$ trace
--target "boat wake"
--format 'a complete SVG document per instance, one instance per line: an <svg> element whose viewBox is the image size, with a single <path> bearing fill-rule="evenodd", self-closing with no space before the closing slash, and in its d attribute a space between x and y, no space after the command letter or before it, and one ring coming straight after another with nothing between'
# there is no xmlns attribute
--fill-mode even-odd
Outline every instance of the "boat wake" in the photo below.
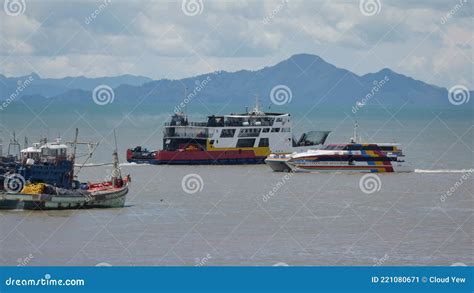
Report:
<svg viewBox="0 0 474 293"><path fill-rule="evenodd" d="M140 164L135 163L131 162L133 163L125 162L127 163L120 163L120 166L148 166L152 164L146 163L138 163Z"/></svg>
<svg viewBox="0 0 474 293"><path fill-rule="evenodd" d="M474 172L474 169L457 169L459 170L453 169L437 169L433 170L425 169L415 169L414 173L470 173Z"/></svg>
<svg viewBox="0 0 474 293"><path fill-rule="evenodd" d="M74 167L91 167L106 166L110 166L114 164L111 163L92 163L88 164L75 164Z"/></svg>

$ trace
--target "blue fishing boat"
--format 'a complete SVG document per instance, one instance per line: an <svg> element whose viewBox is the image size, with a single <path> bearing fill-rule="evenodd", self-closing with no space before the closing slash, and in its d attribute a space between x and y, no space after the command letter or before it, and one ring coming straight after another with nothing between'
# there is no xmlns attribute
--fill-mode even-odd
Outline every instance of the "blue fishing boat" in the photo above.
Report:
<svg viewBox="0 0 474 293"><path fill-rule="evenodd" d="M74 171L77 145L83 144L94 145L90 143L81 143L77 141L78 129L74 142L69 143L71 147L59 140L52 142L43 141L21 150L19 157L9 156L1 157L2 171L0 175L0 209L54 209L123 207L125 203L125 198L128 192L128 186L130 182L130 176L122 178L119 166L117 151L113 152L113 170L110 180L97 183L85 183L78 180Z"/></svg>

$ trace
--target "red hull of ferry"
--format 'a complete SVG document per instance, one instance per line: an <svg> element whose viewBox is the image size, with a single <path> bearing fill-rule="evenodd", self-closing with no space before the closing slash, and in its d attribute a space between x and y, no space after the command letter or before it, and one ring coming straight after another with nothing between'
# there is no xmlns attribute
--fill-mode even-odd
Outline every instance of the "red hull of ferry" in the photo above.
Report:
<svg viewBox="0 0 474 293"><path fill-rule="evenodd" d="M162 164L175 165L184 164L188 165L189 164L255 164L264 163L265 156L256 156L254 150L246 150L204 151L186 151L182 150L178 151L156 151L153 157L149 158L134 158L131 150L127 150L127 161L137 163Z"/></svg>

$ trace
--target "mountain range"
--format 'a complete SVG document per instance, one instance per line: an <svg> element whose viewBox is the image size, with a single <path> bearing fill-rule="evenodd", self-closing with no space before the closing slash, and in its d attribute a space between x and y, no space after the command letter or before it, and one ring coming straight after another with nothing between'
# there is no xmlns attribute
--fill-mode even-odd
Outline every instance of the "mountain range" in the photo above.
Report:
<svg viewBox="0 0 474 293"><path fill-rule="evenodd" d="M50 99L66 102L92 103L92 90L99 85L107 85L114 89L114 103L134 103L138 100L148 102L182 102L184 98L184 88L187 88L188 100L198 99L202 102L228 102L240 104L246 103L257 94L262 98L264 103L270 103L270 94L276 86L284 86L289 89L291 98L285 101L298 105L314 104L327 105L336 105L381 103L386 106L413 105L431 105L438 106L449 105L448 89L429 84L395 72L387 68L374 73L359 75L345 69L336 67L316 55L304 54L297 54L272 66L253 71L243 70L232 72L220 71L177 80L164 79L154 80L141 76L125 75L113 77L90 78L84 77L67 77L59 79L43 78L34 73L29 76L15 77L6 77L0 74L0 100L6 100L23 80L32 77L33 81L20 93L31 101Z"/></svg>

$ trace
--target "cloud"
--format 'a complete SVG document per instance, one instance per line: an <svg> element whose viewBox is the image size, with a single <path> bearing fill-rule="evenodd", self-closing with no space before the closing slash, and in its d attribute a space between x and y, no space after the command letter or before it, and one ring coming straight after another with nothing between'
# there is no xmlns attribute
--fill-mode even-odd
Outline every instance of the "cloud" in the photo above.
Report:
<svg viewBox="0 0 474 293"><path fill-rule="evenodd" d="M55 77L82 75L90 76L115 75L129 73L149 76L153 78L177 78L217 70L255 69L273 64L294 54L303 52L317 54L339 67L347 68L361 74L388 67L419 79L448 87L457 80L473 89L472 72L472 1L467 2L443 23L441 18L452 11L458 1L431 1L421 4L417 1L382 1L380 13L369 17L360 12L358 2L336 1L317 2L305 0L243 1L203 1L203 10L199 15L189 16L182 12L181 2L100 0L96 1L28 1L25 13L19 16L9 16L0 10L0 71L6 75L24 75L36 70L43 76Z"/></svg>

